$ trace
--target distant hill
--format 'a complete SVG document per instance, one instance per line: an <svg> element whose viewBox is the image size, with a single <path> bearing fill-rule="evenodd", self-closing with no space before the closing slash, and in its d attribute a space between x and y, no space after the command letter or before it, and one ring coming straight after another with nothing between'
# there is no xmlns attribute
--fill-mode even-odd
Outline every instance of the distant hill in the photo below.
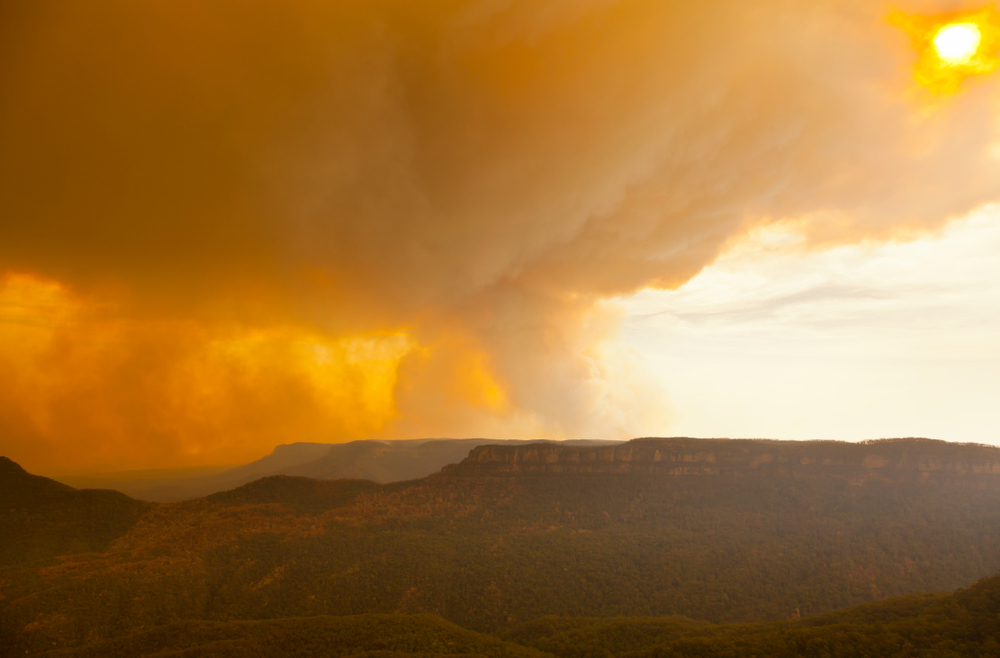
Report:
<svg viewBox="0 0 1000 658"><path fill-rule="evenodd" d="M204 475L175 477L150 475L144 478L134 473L110 474L103 476L67 476L59 479L70 485L115 489L138 499L160 502L172 502L193 499L234 488L263 477L278 475L293 475L318 479L364 479L380 483L387 483L421 478L437 472L445 465L461 461L473 448L487 444L526 445L534 442L525 440L463 439L416 439L392 441L365 440L334 444L302 442L277 446L271 454L248 464ZM580 440L565 442L569 445L607 445L621 442Z"/></svg>
<svg viewBox="0 0 1000 658"><path fill-rule="evenodd" d="M787 441L752 439L643 438L620 444L604 446L584 446L553 444L515 445L488 445L475 448L466 460L445 469L448 474L491 476L535 474L591 474L606 473L672 476L771 477L819 477L840 479L852 485L859 485L869 481L930 482L974 478L983 483L995 483L1000 472L1000 448L976 444L958 444L922 438L887 439L857 443L833 441Z"/></svg>
<svg viewBox="0 0 1000 658"><path fill-rule="evenodd" d="M78 490L50 479L26 473L19 465L4 457L0 458L0 566L42 560L61 554L103 550L114 539L124 534L151 505L145 502L134 500L117 491L91 490Z"/></svg>
<svg viewBox="0 0 1000 658"><path fill-rule="evenodd" d="M124 535L97 552L71 554L26 568L1 568L0 629L18 649L91 645L166 625L201 621L294 618L318 615L431 614L480 633L505 633L544 617L633 618L679 616L710 622L775 622L921 592L949 592L997 572L1000 555L1000 449L916 439L857 443L738 440L642 439L615 446L497 445L475 448L465 460L423 479L384 484L361 480L320 480L290 475L271 476L200 500L152 506ZM704 647L677 655L716 655Z"/></svg>

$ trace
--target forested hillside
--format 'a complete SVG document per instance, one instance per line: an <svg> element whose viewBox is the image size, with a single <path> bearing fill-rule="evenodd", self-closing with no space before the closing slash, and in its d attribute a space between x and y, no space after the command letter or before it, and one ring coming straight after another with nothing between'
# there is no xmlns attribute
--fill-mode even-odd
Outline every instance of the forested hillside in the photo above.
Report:
<svg viewBox="0 0 1000 658"><path fill-rule="evenodd" d="M149 655L181 655L187 658L286 658L321 655L325 658L393 658L407 656L441 656L497 658L546 658L546 654L534 649L461 628L436 616L426 615L361 615L342 617L320 616L253 621L198 621L180 622L77 649L49 650L43 655L79 658L132 658Z"/></svg>
<svg viewBox="0 0 1000 658"><path fill-rule="evenodd" d="M150 508L151 504L131 499L116 491L94 490L77 490L49 479L29 474L9 459L0 456L0 566L50 559L57 555L103 550L113 539L122 535L137 522L140 516Z"/></svg>
<svg viewBox="0 0 1000 658"><path fill-rule="evenodd" d="M761 624L710 625L683 618L609 619L544 618L518 628L507 634L506 639L564 658L704 658L724 656L730 658L770 657L777 658L955 657L1000 658L1000 577L991 577L952 595L913 595L855 607L809 619Z"/></svg>
<svg viewBox="0 0 1000 658"><path fill-rule="evenodd" d="M920 592L949 592L997 572L1000 556L1000 449L916 440L854 444L664 439L635 441L612 448L539 445L476 448L463 463L421 480L384 485L361 480L324 481L286 476L271 477L202 500L151 506L128 531L98 549L65 546L60 558L4 568L0 620L4 636L20 653L90 644L169 624L340 615L432 613L475 632L504 633L545 616L629 618L675 616L712 622L765 622L812 616L845 607ZM15 532L31 530L36 517L17 517Z"/></svg>
<svg viewBox="0 0 1000 658"><path fill-rule="evenodd" d="M479 656L501 658L749 658L764 656L772 658L883 658L894 657L947 658L998 658L1000 647L1000 577L993 577L952 595L913 595L855 607L806 620L751 624L714 625L681 617L596 619L592 618L548 617L517 627L501 639L460 628L433 615L362 615L342 617L321 616L253 621L197 621L179 622L82 647L42 651L43 656L74 658L131 658L141 656L183 655L188 658L285 658L309 656L381 658L427 656Z"/></svg>

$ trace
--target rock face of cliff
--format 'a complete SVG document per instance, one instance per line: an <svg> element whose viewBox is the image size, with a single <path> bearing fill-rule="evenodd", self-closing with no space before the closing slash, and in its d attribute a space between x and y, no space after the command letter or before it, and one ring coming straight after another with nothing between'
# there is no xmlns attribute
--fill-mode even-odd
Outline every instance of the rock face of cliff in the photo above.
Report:
<svg viewBox="0 0 1000 658"><path fill-rule="evenodd" d="M778 476L804 477L825 476L844 478L855 484L870 480L909 481L941 481L960 477L1000 483L1000 448L975 444L959 444L927 439L886 439L861 443L830 441L788 441L739 439L640 438L616 446L586 447L552 444L531 444L524 446L485 445L473 449L465 460L443 470L448 475L491 475L557 473L583 474L606 473L634 473L668 476Z"/></svg>

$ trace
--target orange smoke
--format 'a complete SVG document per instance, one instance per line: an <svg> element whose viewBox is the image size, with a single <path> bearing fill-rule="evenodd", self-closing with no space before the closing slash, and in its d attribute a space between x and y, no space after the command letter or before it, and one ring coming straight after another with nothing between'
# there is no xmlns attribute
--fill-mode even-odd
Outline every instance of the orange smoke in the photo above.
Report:
<svg viewBox="0 0 1000 658"><path fill-rule="evenodd" d="M941 94L951 94L956 92L967 78L992 72L1000 65L1000 15L992 4L980 9L951 12L929 16L912 15L897 11L889 15L890 22L906 31L918 56L914 69L914 78L917 83L934 93Z"/></svg>
<svg viewBox="0 0 1000 658"><path fill-rule="evenodd" d="M435 349L421 348L404 332L373 331L334 337L309 327L284 325L250 327L231 323L128 319L114 302L78 297L61 284L29 275L8 273L0 282L0 421L9 433L3 445L29 464L43 464L50 469L114 468L231 463L255 459L278 443L300 440L341 441L375 436L397 417L396 391L401 362L410 357L421 363L434 360L437 351L458 356L444 381L427 381L426 385L450 388L451 404L502 410L505 396L487 368L484 355L452 343Z"/></svg>

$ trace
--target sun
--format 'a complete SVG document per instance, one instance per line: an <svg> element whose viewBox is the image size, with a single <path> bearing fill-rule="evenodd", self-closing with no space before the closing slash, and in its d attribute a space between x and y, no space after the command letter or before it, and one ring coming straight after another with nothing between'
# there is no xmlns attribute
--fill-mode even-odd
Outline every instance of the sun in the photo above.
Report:
<svg viewBox="0 0 1000 658"><path fill-rule="evenodd" d="M934 48L941 60L948 65L954 65L967 64L976 53L981 42L981 33L977 25L973 23L953 23L940 28L933 39Z"/></svg>
<svg viewBox="0 0 1000 658"><path fill-rule="evenodd" d="M913 71L915 81L921 86L936 94L952 94L958 92L964 81L973 76L986 75L1000 68L1000 14L992 4L981 8L928 16L909 14L897 11L891 13L887 18L891 23L907 32L917 56Z"/></svg>

